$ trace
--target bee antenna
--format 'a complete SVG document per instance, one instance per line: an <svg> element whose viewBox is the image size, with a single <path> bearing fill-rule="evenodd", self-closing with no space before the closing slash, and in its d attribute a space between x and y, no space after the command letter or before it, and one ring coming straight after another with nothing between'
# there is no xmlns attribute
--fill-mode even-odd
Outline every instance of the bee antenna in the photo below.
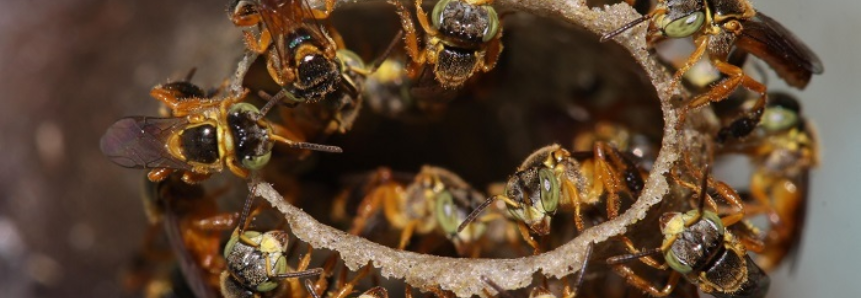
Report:
<svg viewBox="0 0 861 298"><path fill-rule="evenodd" d="M492 288L501 296L507 298L513 298L509 292L490 279L485 276L481 275L483 276L480 276L481 281L486 284Z"/></svg>
<svg viewBox="0 0 861 298"><path fill-rule="evenodd" d="M481 212L489 206L498 196L493 196L489 198L470 213L464 221L459 226L457 230L458 233L465 229L467 225L475 220Z"/></svg>
<svg viewBox="0 0 861 298"><path fill-rule="evenodd" d="M313 284L310 279L305 279L305 282L304 282L306 289L313 297L314 298L320 298L319 294L316 291L313 287Z"/></svg>
<svg viewBox="0 0 861 298"><path fill-rule="evenodd" d="M284 98L284 93L288 91L283 90L278 93L274 96L270 96L269 94L262 90L258 91L258 96L267 101L267 102L260 110L260 114L259 114L261 118L265 116L274 106L276 104L281 101L282 98Z"/></svg>
<svg viewBox="0 0 861 298"><path fill-rule="evenodd" d="M187 74L184 79L185 82L190 82L192 78L195 74L197 69L196 67L192 67Z"/></svg>
<svg viewBox="0 0 861 298"><path fill-rule="evenodd" d="M587 247L583 261L582 265L578 274L578 277L573 290L573 296L571 297L576 297L580 287L581 287L584 280L584 276L588 266L589 261L592 255L593 250L594 242L590 242Z"/></svg>
<svg viewBox="0 0 861 298"><path fill-rule="evenodd" d="M333 153L342 153L343 149L337 146L325 145L313 143L301 142L294 142L290 146L294 148L308 150L324 152Z"/></svg>
<svg viewBox="0 0 861 298"><path fill-rule="evenodd" d="M651 19L651 14L646 14L622 26L621 27L603 35L600 39L600 42L605 42L610 39L647 20Z"/></svg>
<svg viewBox="0 0 861 298"><path fill-rule="evenodd" d="M380 66L388 57L401 39L404 33L404 32L401 28L395 35L385 50L374 62L369 70L370 73L374 73Z"/></svg>
<svg viewBox="0 0 861 298"><path fill-rule="evenodd" d="M323 269L321 268L313 268L315 269L310 269L302 271L279 274L275 275L276 278L281 279L295 278L319 275L323 273Z"/></svg>
<svg viewBox="0 0 861 298"><path fill-rule="evenodd" d="M243 205L243 209L242 209L238 223L237 232L240 237L243 233L248 224L247 223L251 207L256 196L256 191L259 180L255 172L251 172L249 183L249 193Z"/></svg>
<svg viewBox="0 0 861 298"><path fill-rule="evenodd" d="M660 248L655 248L647 250L642 251L637 253L621 255L608 258L605 263L612 265L626 262L659 253L664 251Z"/></svg>
<svg viewBox="0 0 861 298"><path fill-rule="evenodd" d="M699 194L699 200L698 209L700 213L701 214L702 214L704 207L705 203L705 199L708 194L707 193L708 181L710 170L710 165L706 165L701 183L701 187L698 196Z"/></svg>

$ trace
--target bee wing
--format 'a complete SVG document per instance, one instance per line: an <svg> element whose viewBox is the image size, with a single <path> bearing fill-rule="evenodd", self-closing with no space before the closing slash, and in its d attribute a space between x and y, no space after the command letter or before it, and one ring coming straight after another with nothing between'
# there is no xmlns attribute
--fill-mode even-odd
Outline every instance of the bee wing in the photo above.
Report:
<svg viewBox="0 0 861 298"><path fill-rule="evenodd" d="M824 69L818 56L792 33L776 21L761 12L757 12L755 17L742 23L743 29L735 45L740 48L757 56L771 66L789 85L802 89L807 85L812 74L821 74Z"/></svg>
<svg viewBox="0 0 861 298"><path fill-rule="evenodd" d="M795 182L798 188L801 192L799 201L794 213L795 221L795 228L792 232L792 238L789 251L786 256L790 259L790 272L795 274L800 258L801 242L803 235L803 230L806 223L807 211L809 203L808 200L810 172L805 170L800 173Z"/></svg>
<svg viewBox="0 0 861 298"><path fill-rule="evenodd" d="M168 168L186 170L191 170L192 166L185 162L178 159L168 152L166 143L172 134L186 127L188 121L184 118L155 118L143 116L122 118L110 126L100 141L100 147L103 154L118 165L129 168Z"/></svg>

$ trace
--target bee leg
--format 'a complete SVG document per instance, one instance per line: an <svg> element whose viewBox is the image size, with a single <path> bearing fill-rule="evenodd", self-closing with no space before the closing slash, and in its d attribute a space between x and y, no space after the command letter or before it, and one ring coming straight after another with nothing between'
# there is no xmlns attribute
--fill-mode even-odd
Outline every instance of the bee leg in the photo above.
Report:
<svg viewBox="0 0 861 298"><path fill-rule="evenodd" d="M648 293L654 297L664 297L668 295L672 292L679 280L680 276L678 272L674 271L671 273L669 279L663 289L659 289L638 275L629 267L626 265L619 264L613 265L613 269L628 282L628 284Z"/></svg>
<svg viewBox="0 0 861 298"><path fill-rule="evenodd" d="M359 296L359 297L380 298L388 298L388 293L386 289L380 286L376 286L366 291Z"/></svg>
<svg viewBox="0 0 861 298"><path fill-rule="evenodd" d="M159 182L165 180L169 175L175 171L174 169L162 168L156 168L151 170L150 170L147 175L148 180L152 182Z"/></svg>
<svg viewBox="0 0 861 298"><path fill-rule="evenodd" d="M164 104L173 111L175 116L180 117L187 115L193 110L198 109L203 109L213 107L219 105L219 100L204 98L188 98L176 90L172 90L161 85L158 85L151 90L150 94L151 96Z"/></svg>
<svg viewBox="0 0 861 298"><path fill-rule="evenodd" d="M639 258L640 261L649 266L661 270L668 269L668 265L665 263L661 263L651 256L647 255ZM630 254L639 254L642 252L636 248L632 241L626 236L623 235L618 238L625 244L626 248Z"/></svg>
<svg viewBox="0 0 861 298"><path fill-rule="evenodd" d="M327 19L329 16L334 10L335 2L337 1L333 0L325 0L325 9L323 10L315 9L311 9L312 15L313 18L319 20Z"/></svg>
<svg viewBox="0 0 861 298"><path fill-rule="evenodd" d="M425 60L424 51L420 45L420 40L417 34L416 29L412 21L412 16L405 6L397 0L389 0L388 3L394 5L397 13L401 20L401 24L404 35L403 37L405 46L405 50L415 64L424 64Z"/></svg>
<svg viewBox="0 0 861 298"><path fill-rule="evenodd" d="M708 47L709 35L703 34L694 41L695 49L685 62L679 67L673 77L673 79L671 82L671 90L675 90L684 75L692 66L698 62L705 52Z"/></svg>
<svg viewBox="0 0 861 298"><path fill-rule="evenodd" d="M618 176L610 165L608 164L607 155L611 150L607 144L602 142L597 142L594 147L594 154L595 172L596 180L595 184L603 184L605 190L608 194L606 203L607 207L607 215L609 219L617 218L620 207L620 203L619 193L621 190L621 183L618 178Z"/></svg>
<svg viewBox="0 0 861 298"><path fill-rule="evenodd" d="M765 210L769 223L772 227L781 226L782 224L782 218L775 209L776 209L774 205L777 201L773 202L768 193L769 188L770 185L774 185L779 182L774 181L764 173L757 171L751 178L750 187L751 195L757 202L758 207ZM793 200L779 200L782 201L797 201L798 199ZM789 182L779 183L782 185Z"/></svg>
<svg viewBox="0 0 861 298"><path fill-rule="evenodd" d="M420 25L426 34L431 36L435 36L439 34L435 27L431 26L428 22L428 16L424 11L422 7L423 0L415 0L416 12L416 16L418 20Z"/></svg>
<svg viewBox="0 0 861 298"><path fill-rule="evenodd" d="M280 56L279 58L276 51L270 51L267 55L267 70L273 80L280 86L285 87L295 81L295 74L286 67L288 66L283 67L281 66L282 62ZM288 94L288 98L296 98L293 96ZM290 92L283 89L279 92Z"/></svg>
<svg viewBox="0 0 861 298"><path fill-rule="evenodd" d="M182 181L183 181L189 184L197 184L207 179L212 175L208 173L206 174L191 172L189 172L188 171L183 173L182 177Z"/></svg>
<svg viewBox="0 0 861 298"><path fill-rule="evenodd" d="M271 33L266 29L261 29L259 37L255 37L253 33L248 30L243 30L243 39L246 46L249 50L253 52L258 54L262 54L266 53L272 41Z"/></svg>
<svg viewBox="0 0 861 298"><path fill-rule="evenodd" d="M334 267L337 263L338 259L338 254L336 253L330 256L325 262L322 267L323 271L318 278L316 283L312 284L314 285L308 289L312 294L313 298L319 298L319 295L322 295L328 287L329 277L332 275Z"/></svg>
<svg viewBox="0 0 861 298"><path fill-rule="evenodd" d="M752 111L743 116L742 120L735 121L747 121L754 124L746 131L736 131L740 134L744 135L749 134L758 122L762 114L767 101L766 87L745 74L741 68L720 60L713 59L712 63L720 72L728 76L728 77L712 86L709 91L696 97L684 108L683 113L706 105L712 102L719 102L725 99L741 85L750 90L760 94L760 96Z"/></svg>
<svg viewBox="0 0 861 298"><path fill-rule="evenodd" d="M374 192L365 197L359 205L358 215L354 219L349 234L358 235L362 234L368 219L379 211L381 202L383 199L382 195L380 191L375 190Z"/></svg>
<svg viewBox="0 0 861 298"><path fill-rule="evenodd" d="M502 30L500 29L497 33L495 37L488 43L486 50L485 58L482 64L482 72L488 72L494 68L503 49L501 41Z"/></svg>
<svg viewBox="0 0 861 298"><path fill-rule="evenodd" d="M540 247L539 245L529 232L529 228L522 221L518 221L517 223L518 229L520 233L522 238L533 248L533 255L537 255L540 254Z"/></svg>
<svg viewBox="0 0 861 298"><path fill-rule="evenodd" d="M361 269L353 279L349 282L345 284L335 293L330 296L332 298L343 298L352 293L354 288L358 281L365 277L368 273L370 269L370 264L367 264ZM340 277L345 277L346 271L346 267L342 271L342 276ZM339 278L339 283L343 283L343 279Z"/></svg>
<svg viewBox="0 0 861 298"><path fill-rule="evenodd" d="M578 232L585 230L585 226L583 222L582 211L582 203L579 197L580 197L579 191L577 189L576 185L567 179L561 179L562 185L563 196L567 198L574 209L574 219Z"/></svg>
<svg viewBox="0 0 861 298"><path fill-rule="evenodd" d="M398 249L402 250L406 247L409 242L410 239L413 234L418 222L417 220L411 220L406 226L403 230L400 239Z"/></svg>

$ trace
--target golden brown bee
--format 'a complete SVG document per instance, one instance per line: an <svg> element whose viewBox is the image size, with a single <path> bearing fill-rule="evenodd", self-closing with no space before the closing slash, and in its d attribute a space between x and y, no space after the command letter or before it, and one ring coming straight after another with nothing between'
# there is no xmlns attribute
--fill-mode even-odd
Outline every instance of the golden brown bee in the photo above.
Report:
<svg viewBox="0 0 861 298"><path fill-rule="evenodd" d="M180 289L187 289L199 297L214 297L218 286L218 275L224 268L224 261L221 255L222 231L232 230L236 218L236 214L220 213L215 199L222 194L224 189L209 193L199 184L192 185L182 182L180 174L173 174L163 181L152 182L145 178L143 201L146 213L150 223L144 241L144 252L141 259L137 260L132 278L127 280L133 288L143 287L144 297L166 297L177 294ZM162 236L166 236L164 241L159 241Z"/></svg>
<svg viewBox="0 0 861 298"><path fill-rule="evenodd" d="M225 166L238 177L247 178L252 171L262 168L269 160L274 143L278 142L294 148L331 152L342 152L339 147L292 141L278 134L283 128L264 119L265 113L275 104L271 101L262 111L249 103L243 103L248 91L223 98L201 98L194 90L201 90L188 83L178 85L172 84L156 87L151 91L152 96L166 104L172 111L173 117L164 118L137 116L120 119L109 128L100 141L101 152L115 163L123 167L151 169L148 176L151 181L161 181L174 171L183 171L183 181L190 183L202 181L214 173L221 172Z"/></svg>
<svg viewBox="0 0 861 298"><path fill-rule="evenodd" d="M311 258L310 252L303 258L295 271L287 265L286 253L288 236L285 232L276 230L263 233L252 231L240 232L236 229L224 249L224 257L227 262L227 269L220 275L222 295L229 298L240 297L258 297L262 293L273 291L279 288L284 280L319 275L323 270L319 268L306 270ZM300 288L296 282L291 288Z"/></svg>
<svg viewBox="0 0 861 298"><path fill-rule="evenodd" d="M643 187L643 172L619 151L606 143L599 142L595 144L592 152L578 152L573 154L558 145L553 145L542 148L530 155L509 179L506 185L504 194L492 196L476 210L459 226L460 230L466 227L492 202L498 199L504 201L509 212L517 221L523 238L537 251L538 247L528 234L528 230L538 235L547 235L550 231L551 218L560 206L572 210L578 232L586 229L583 220L583 208L589 208L601 202L606 194L607 213L613 217L618 216L620 205L620 193L626 192L636 198ZM581 164L577 159L584 160Z"/></svg>
<svg viewBox="0 0 861 298"><path fill-rule="evenodd" d="M585 132L577 134L573 140L572 148L574 152L591 150L597 142L603 142L608 144L624 154L629 155L632 161L636 161L637 166L647 171L651 168L651 163L656 160L660 145L659 142L647 136L620 123L609 121L597 121L592 129Z"/></svg>
<svg viewBox="0 0 861 298"><path fill-rule="evenodd" d="M497 13L491 5L494 0L442 0L436 3L429 18L421 6L422 0L415 1L417 19L425 35L424 47L417 33L410 13L399 0L389 0L395 6L398 14L401 18L407 52L411 59L407 69L410 78L417 80L426 73L432 73L437 83L446 89L458 88L478 71L487 72L493 69L502 50L501 40L502 30Z"/></svg>
<svg viewBox="0 0 861 298"><path fill-rule="evenodd" d="M647 38L649 43L653 44L666 38L680 38L693 37L696 48L693 53L675 74L673 83L677 84L684 74L706 53L714 67L727 77L713 85L706 93L698 95L687 104L680 115L680 124L683 124L687 111L726 99L737 87L742 86L760 95L752 110L737 121L754 123L748 126L748 134L758 122L766 105L766 87L744 73L740 66L729 63L728 58L733 51L752 54L763 60L777 72L789 85L802 89L808 84L812 74L822 74L823 68L819 58L787 29L774 20L762 13L755 10L748 0L659 0L656 8L651 12L603 36L602 41L607 40L642 22L649 20Z"/></svg>
<svg viewBox="0 0 861 298"><path fill-rule="evenodd" d="M354 219L350 232L357 235L362 234L368 224L368 220L382 209L383 214L390 225L402 231L398 248L404 250L413 234L427 234L437 231L449 239L462 256L471 253L479 247L472 245L481 238L486 228L483 221L469 229L458 231L458 225L476 208L486 200L486 196L475 190L456 174L442 168L430 166L423 166L420 172L410 181L401 181L387 168L380 168L370 175L362 192L364 197L359 204L358 214ZM347 192L342 198L351 194Z"/></svg>
<svg viewBox="0 0 861 298"><path fill-rule="evenodd" d="M182 183L180 174L172 174L167 179L157 182L146 180L144 203L152 208L145 208L153 225L162 224L176 260L190 288L199 296L205 296L201 293L211 292L218 287L218 275L224 268L225 264L221 254L222 232L232 230L236 224L237 215L232 213L223 213L219 210L216 198L223 193L224 189L207 194L201 185Z"/></svg>
<svg viewBox="0 0 861 298"><path fill-rule="evenodd" d="M700 201L696 208L685 213L675 212L667 212L660 218L660 226L664 239L661 247L649 250L639 251L627 236L620 236L631 254L608 258L607 263L631 285L656 297L663 297L672 293L680 277L695 285L702 291L718 297L764 297L770 285L770 279L753 261L746 253L746 239L740 239L730 231L729 227L740 222L744 215L743 203L735 192L724 184L716 182L708 177L708 167L701 176L701 183L699 187L683 181L673 172L673 177L682 187L698 189L695 196ZM645 264L660 270L673 269L666 285L662 288L656 287L623 262L638 259ZM719 217L716 201L710 196L714 192L722 199L736 207L739 211L723 217ZM664 262L659 262L650 256L656 254L662 254ZM713 210L704 210L707 201Z"/></svg>
<svg viewBox="0 0 861 298"><path fill-rule="evenodd" d="M750 157L755 167L750 183L750 195L753 200L757 210L747 211L748 216L765 213L769 223L765 239L765 249L757 259L757 263L767 271L773 270L786 257L798 249L806 216L809 176L810 170L819 164L819 148L815 130L811 123L802 116L800 103L793 96L783 93L770 93L769 104L757 129L747 139L727 144L724 149L728 153L737 152Z"/></svg>

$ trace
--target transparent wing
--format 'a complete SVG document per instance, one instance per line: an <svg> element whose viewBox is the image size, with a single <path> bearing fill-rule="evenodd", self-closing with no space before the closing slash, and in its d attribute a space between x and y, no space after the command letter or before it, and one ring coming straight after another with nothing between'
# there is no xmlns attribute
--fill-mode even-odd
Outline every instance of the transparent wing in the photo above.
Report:
<svg viewBox="0 0 861 298"><path fill-rule="evenodd" d="M100 148L103 154L118 165L129 168L167 168L187 170L192 170L191 165L172 156L167 150L166 142L172 134L185 128L188 122L185 118L156 118L141 116L122 118L110 126L100 141Z"/></svg>

